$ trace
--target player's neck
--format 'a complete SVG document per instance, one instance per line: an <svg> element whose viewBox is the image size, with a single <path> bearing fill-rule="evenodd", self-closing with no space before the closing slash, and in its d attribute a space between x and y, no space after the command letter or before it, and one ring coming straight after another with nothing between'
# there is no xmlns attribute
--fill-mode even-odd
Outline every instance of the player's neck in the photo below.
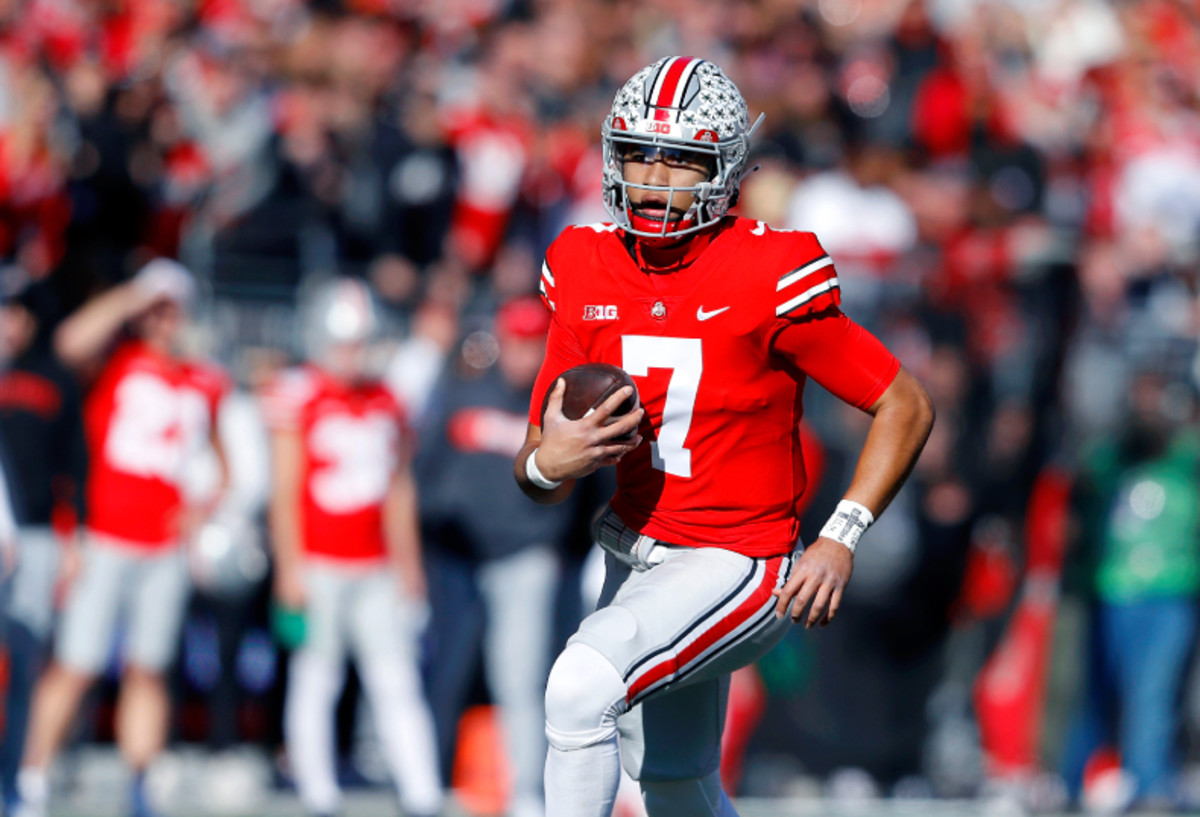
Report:
<svg viewBox="0 0 1200 817"><path fill-rule="evenodd" d="M176 360L180 357L175 343L168 339L152 336L141 336L138 339L144 349L156 356L164 360L171 361Z"/></svg>
<svg viewBox="0 0 1200 817"><path fill-rule="evenodd" d="M316 365L316 369L321 375L328 387L337 391L350 392L354 391L366 383L366 374L356 372L341 372L329 367Z"/></svg>
<svg viewBox="0 0 1200 817"><path fill-rule="evenodd" d="M672 243L660 245L640 240L633 236L626 235L626 245L634 261L643 271L653 274L671 273L686 268L696 260L710 244L716 231L709 229L685 236Z"/></svg>

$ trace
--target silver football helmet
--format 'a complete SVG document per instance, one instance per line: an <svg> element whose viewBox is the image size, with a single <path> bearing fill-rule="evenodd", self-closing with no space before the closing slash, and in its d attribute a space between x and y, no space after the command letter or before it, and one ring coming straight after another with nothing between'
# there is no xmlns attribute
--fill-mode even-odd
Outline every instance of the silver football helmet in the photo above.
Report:
<svg viewBox="0 0 1200 817"><path fill-rule="evenodd" d="M736 202L740 183L746 174L751 137L763 120L762 114L750 125L748 107L738 88L715 63L692 57L666 57L638 71L617 93L609 116L602 125L604 205L615 223L627 232L649 238L675 237L702 230L720 220ZM703 157L710 171L709 178L691 187L682 188L632 184L624 179L623 156L637 147L647 151L680 151ZM638 216L630 209L627 190L633 187L665 193L669 212L675 196L686 191L695 199L679 221L646 219Z"/></svg>
<svg viewBox="0 0 1200 817"><path fill-rule="evenodd" d="M338 374L352 376L360 374L358 370L366 361L362 350L376 340L380 327L380 320L370 288L361 280L345 277L339 277L317 284L303 298L301 308L304 351L309 360ZM360 350L348 356L345 352L350 346Z"/></svg>

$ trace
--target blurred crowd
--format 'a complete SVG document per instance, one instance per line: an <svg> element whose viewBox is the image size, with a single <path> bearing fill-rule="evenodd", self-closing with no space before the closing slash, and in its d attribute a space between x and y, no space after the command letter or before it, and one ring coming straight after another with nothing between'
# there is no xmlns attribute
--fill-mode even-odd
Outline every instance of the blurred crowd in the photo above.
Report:
<svg viewBox="0 0 1200 817"><path fill-rule="evenodd" d="M518 550L508 544L467 544L477 516L504 515L484 466L422 472L421 445L509 458L521 400L455 420L448 406L506 367L500 347L538 331L519 300L535 292L543 250L565 224L602 221L599 127L617 88L640 67L666 54L697 54L721 64L764 120L738 213L816 234L837 263L846 312L878 334L930 391L939 419L911 481L866 541L839 623L816 637L796 633L735 689L733 740L747 759L726 781L756 794L794 794L814 779L834 794L965 795L1011 785L1031 804L1086 798L1086 783L1108 776L1105 804L1176 803L1185 797L1179 777L1200 727L1189 685L1200 583L1200 448L1195 444L1200 312L1200 14L1185 0L190 0L0 0L0 291L5 352L64 350L50 341L63 318L128 282L153 258L176 258L196 278L186 348L229 373L229 481L241 515L263 535L269 476L258 394L305 354L303 297L331 278L352 277L370 287L381 319L378 369L407 412L417 442L420 510L433 617L420 662L434 685L433 713L443 777L453 777L458 713L470 702L526 700L480 685L460 640L481 641L488 684L504 684L504 651L545 651L585 608L587 543L577 518L555 520L557 541L538 541L520 576L549 575L560 595L535 601L559 624L529 643L483 623L505 614L504 585L484 568ZM281 741L283 669L269 635L267 559L224 566L219 546L192 560L201 596L189 612L174 689L176 739L273 747ZM810 469L820 476L804 531L811 537L847 482L865 421L833 400L809 394ZM70 531L81 513L85 457L56 434L54 489L37 509L22 508L21 478L40 479L48 454L9 444L4 459L19 526ZM467 631L439 629L438 594L472 592ZM100 369L69 359L62 400L76 408ZM111 736L111 712L101 705L84 731L89 740ZM0 377L0 416L31 395ZM496 311L516 302L503 327Z"/></svg>

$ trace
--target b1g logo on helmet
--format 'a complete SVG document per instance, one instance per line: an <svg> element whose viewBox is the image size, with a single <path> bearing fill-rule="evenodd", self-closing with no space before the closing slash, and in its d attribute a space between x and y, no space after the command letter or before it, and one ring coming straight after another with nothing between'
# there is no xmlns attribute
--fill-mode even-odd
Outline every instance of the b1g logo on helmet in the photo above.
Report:
<svg viewBox="0 0 1200 817"><path fill-rule="evenodd" d="M586 320L614 320L618 318L618 309L616 305L585 305L583 319Z"/></svg>

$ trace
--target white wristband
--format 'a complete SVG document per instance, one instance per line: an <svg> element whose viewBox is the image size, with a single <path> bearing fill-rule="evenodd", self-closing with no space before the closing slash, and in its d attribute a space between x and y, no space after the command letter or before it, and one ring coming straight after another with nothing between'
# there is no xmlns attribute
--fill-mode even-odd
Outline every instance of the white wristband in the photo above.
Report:
<svg viewBox="0 0 1200 817"><path fill-rule="evenodd" d="M820 537L834 540L844 545L853 553L862 534L876 521L871 511L861 504L850 500L843 499L839 502L835 511L820 532Z"/></svg>
<svg viewBox="0 0 1200 817"><path fill-rule="evenodd" d="M537 451L536 447L526 459L525 468L526 474L531 483L540 488L546 490L552 490L560 486L562 482L548 479L539 469L535 460Z"/></svg>

